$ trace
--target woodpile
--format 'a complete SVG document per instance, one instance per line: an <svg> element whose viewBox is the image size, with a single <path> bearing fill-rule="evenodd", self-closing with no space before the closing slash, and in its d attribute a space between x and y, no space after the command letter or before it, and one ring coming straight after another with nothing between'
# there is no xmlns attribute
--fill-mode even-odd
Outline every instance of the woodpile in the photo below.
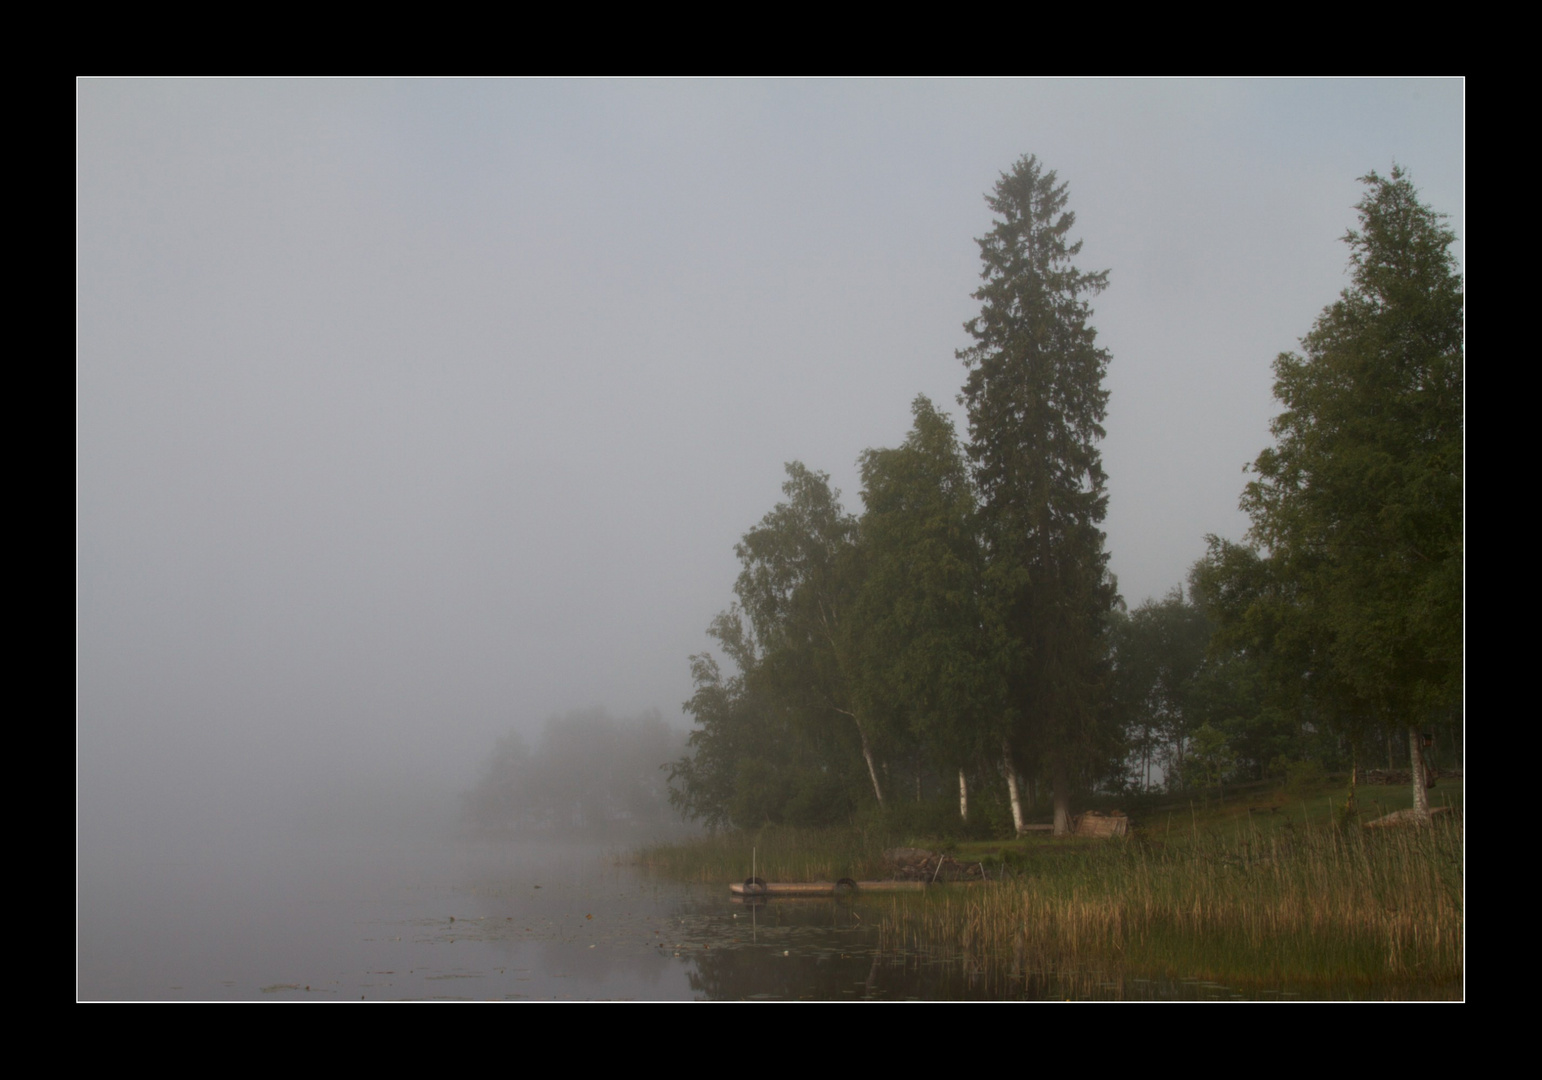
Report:
<svg viewBox="0 0 1542 1080"><path fill-rule="evenodd" d="M916 848L896 848L884 851L884 857L893 872L893 879L899 881L958 881L981 880L986 877L981 863L961 863L949 855L936 853Z"/></svg>
<svg viewBox="0 0 1542 1080"><path fill-rule="evenodd" d="M1359 782L1366 785L1393 786L1407 786L1411 784L1411 770L1395 770L1369 769L1360 773ZM1442 778L1460 779L1462 774L1460 770L1442 770L1431 767L1427 769L1428 781L1427 786L1433 786L1436 780Z"/></svg>

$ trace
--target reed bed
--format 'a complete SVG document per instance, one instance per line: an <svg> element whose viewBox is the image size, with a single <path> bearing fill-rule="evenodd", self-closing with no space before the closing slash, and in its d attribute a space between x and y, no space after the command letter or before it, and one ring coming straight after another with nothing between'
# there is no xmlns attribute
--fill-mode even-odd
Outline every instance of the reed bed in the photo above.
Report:
<svg viewBox="0 0 1542 1080"><path fill-rule="evenodd" d="M1035 873L996 887L948 890L893 906L881 925L884 948L962 958L966 963L1025 973L1105 972L1248 982L1460 983L1463 961L1462 822L1445 819L1427 827L1373 832L1324 829L1269 835L1254 831L1235 838L1193 835L1183 847L1111 842L1079 859L1035 864Z"/></svg>

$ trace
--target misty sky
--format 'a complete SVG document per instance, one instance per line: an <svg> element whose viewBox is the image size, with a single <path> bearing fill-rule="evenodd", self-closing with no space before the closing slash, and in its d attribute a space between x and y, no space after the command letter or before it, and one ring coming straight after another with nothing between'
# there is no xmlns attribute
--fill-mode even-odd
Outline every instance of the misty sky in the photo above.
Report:
<svg viewBox="0 0 1542 1080"><path fill-rule="evenodd" d="M780 499L784 461L826 470L859 511L858 453L903 440L918 392L960 420L962 323L977 312L978 238L991 226L983 196L1020 155L1032 153L1067 182L1085 269L1112 271L1093 320L1112 357L1106 443L1111 563L1130 606L1179 584L1210 533L1242 538L1241 470L1268 442L1272 362L1342 290L1360 174L1400 165L1464 240L1464 84L1458 80L1234 81L82 81L77 84L77 720L81 828L281 797L339 776L361 784L414 775L464 785L498 733L570 708L604 706L617 716L655 707L676 724L708 621L732 600L736 540Z"/></svg>

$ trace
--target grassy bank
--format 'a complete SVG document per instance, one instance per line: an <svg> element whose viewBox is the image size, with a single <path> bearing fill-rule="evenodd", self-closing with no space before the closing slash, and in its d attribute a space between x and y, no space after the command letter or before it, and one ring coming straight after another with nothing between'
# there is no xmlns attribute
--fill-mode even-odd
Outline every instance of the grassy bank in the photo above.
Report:
<svg viewBox="0 0 1542 1080"><path fill-rule="evenodd" d="M1407 806L1412 793L1394 788L1360 788L1357 815L1344 814L1344 787L1328 782L1309 790L1262 787L1235 791L1225 800L1157 797L1127 801L1136 829L1128 840L1055 839L1041 834L1008 841L922 836L879 818L843 829L810 830L770 827L753 833L733 832L643 850L637 862L674 878L725 884L747 877L752 846L760 875L770 881L886 878L885 847L915 845L951 851L961 862L983 862L997 885L933 889L921 896L880 900L883 939L887 948L968 959L1000 971L1202 978L1241 983L1461 985L1463 939L1463 836L1460 782L1442 784L1432 802L1456 810L1423 829L1367 830L1359 822Z"/></svg>
<svg viewBox="0 0 1542 1080"><path fill-rule="evenodd" d="M1461 822L1447 818L1429 828L1376 831L1324 829L1224 837L1200 834L1181 846L1164 847L1149 842L1111 843L1059 861L1036 859L1034 871L994 888L947 890L918 903L894 905L883 924L885 942L892 948L972 957L1021 971L1074 972L1092 968L1240 982L1457 982L1462 975L1463 913Z"/></svg>

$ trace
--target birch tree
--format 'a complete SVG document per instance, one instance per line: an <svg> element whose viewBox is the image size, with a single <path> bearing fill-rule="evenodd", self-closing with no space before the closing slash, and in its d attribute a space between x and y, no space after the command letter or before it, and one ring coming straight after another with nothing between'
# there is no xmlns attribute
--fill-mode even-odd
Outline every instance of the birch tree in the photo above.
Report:
<svg viewBox="0 0 1542 1080"><path fill-rule="evenodd" d="M1319 699L1337 702L1336 716L1352 738L1389 725L1407 732L1416 810L1427 812L1421 731L1460 706L1463 664L1464 289L1443 216L1423 204L1406 174L1395 166L1389 178L1372 173L1362 178L1368 192L1358 205L1360 227L1343 237L1350 250L1351 285L1318 318L1298 353L1283 353L1275 360L1275 395L1284 408L1270 426L1276 442L1257 457L1241 505L1251 518L1250 550L1212 540L1213 581L1219 595L1234 591L1232 634L1267 645L1277 680L1316 686Z"/></svg>
<svg viewBox="0 0 1542 1080"><path fill-rule="evenodd" d="M1001 713L984 635L980 588L983 557L976 531L976 500L968 465L949 418L922 395L913 402L914 425L901 447L866 451L861 459L865 511L860 521L863 574L847 636L858 676L855 693L874 715L885 715L934 760L942 773L959 773L961 818L968 818L967 775L992 744L991 728Z"/></svg>

